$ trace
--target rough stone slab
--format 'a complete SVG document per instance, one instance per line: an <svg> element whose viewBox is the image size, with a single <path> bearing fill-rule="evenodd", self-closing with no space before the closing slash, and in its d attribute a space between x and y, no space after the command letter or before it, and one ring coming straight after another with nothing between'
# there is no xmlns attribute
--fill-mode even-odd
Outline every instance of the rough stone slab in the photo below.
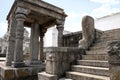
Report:
<svg viewBox="0 0 120 80"><path fill-rule="evenodd" d="M77 64L86 66L90 66L101 67L109 67L108 61L96 60L79 60L78 59Z"/></svg>
<svg viewBox="0 0 120 80"><path fill-rule="evenodd" d="M14 79L17 78L24 78L25 77L37 75L37 73L43 71L44 69L44 67L40 65L38 65L32 66L32 65L27 67L19 68L13 68L9 66L10 67L5 66L5 62L0 62L0 68L1 72L0 70L0 75L3 79L8 80Z"/></svg>
<svg viewBox="0 0 120 80"><path fill-rule="evenodd" d="M71 80L73 79L67 78L61 78L58 80Z"/></svg>
<svg viewBox="0 0 120 80"><path fill-rule="evenodd" d="M74 80L110 80L109 77L96 75L83 73L75 72L67 72L67 77L68 77Z"/></svg>
<svg viewBox="0 0 120 80"><path fill-rule="evenodd" d="M77 65L73 65L72 68L73 71L79 72L92 74L105 76L109 76L109 68L97 67L87 66Z"/></svg>
<svg viewBox="0 0 120 80"><path fill-rule="evenodd" d="M52 75L45 72L40 72L42 73L38 73L38 80L57 80L57 76L56 75Z"/></svg>

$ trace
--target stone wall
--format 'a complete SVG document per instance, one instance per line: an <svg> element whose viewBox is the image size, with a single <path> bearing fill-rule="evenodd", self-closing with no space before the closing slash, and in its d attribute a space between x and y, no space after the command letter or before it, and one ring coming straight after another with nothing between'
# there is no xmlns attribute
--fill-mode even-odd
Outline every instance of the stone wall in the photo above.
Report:
<svg viewBox="0 0 120 80"><path fill-rule="evenodd" d="M77 31L79 32L74 32L67 34L66 33L63 37L63 43L64 41L63 46L66 47L78 47L78 44L80 43L78 43L81 38L82 40L82 31Z"/></svg>

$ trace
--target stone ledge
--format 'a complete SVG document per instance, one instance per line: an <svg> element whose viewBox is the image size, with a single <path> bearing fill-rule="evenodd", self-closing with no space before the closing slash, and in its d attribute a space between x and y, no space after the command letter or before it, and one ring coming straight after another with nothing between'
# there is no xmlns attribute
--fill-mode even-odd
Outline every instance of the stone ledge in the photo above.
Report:
<svg viewBox="0 0 120 80"><path fill-rule="evenodd" d="M52 75L45 72L40 72L42 73L38 73L38 76L39 80L57 80L57 76L56 75Z"/></svg>
<svg viewBox="0 0 120 80"><path fill-rule="evenodd" d="M15 79L24 78L29 76L33 76L38 74L36 73L43 71L45 68L45 66L37 65L31 66L20 68L14 68L5 66L5 63L4 62L0 62L0 75L3 79L4 80L4 79L7 80Z"/></svg>

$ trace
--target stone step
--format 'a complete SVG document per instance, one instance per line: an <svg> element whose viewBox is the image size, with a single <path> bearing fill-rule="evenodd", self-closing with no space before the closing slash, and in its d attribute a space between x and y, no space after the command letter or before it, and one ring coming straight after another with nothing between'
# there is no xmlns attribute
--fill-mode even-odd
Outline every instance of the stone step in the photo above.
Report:
<svg viewBox="0 0 120 80"><path fill-rule="evenodd" d="M106 42L104 41L108 42L107 41L119 40L120 40L120 38L101 38L95 42Z"/></svg>
<svg viewBox="0 0 120 80"><path fill-rule="evenodd" d="M86 54L88 55L82 55L82 59L85 60L103 60L107 61L108 59L108 55L97 55L99 54L95 55L90 55Z"/></svg>
<svg viewBox="0 0 120 80"><path fill-rule="evenodd" d="M86 51L86 55L87 54L91 55L89 54L93 55L92 54L96 55L97 54L102 54L100 55L105 54L107 55L107 50L105 49L101 49L103 50L94 50Z"/></svg>
<svg viewBox="0 0 120 80"><path fill-rule="evenodd" d="M68 72L67 71L66 76L74 80L110 80L109 77L96 75L83 73L75 72Z"/></svg>
<svg viewBox="0 0 120 80"><path fill-rule="evenodd" d="M76 72L86 73L91 74L100 75L105 76L109 76L109 71L108 73L109 69L110 68L97 67L90 66L76 65L72 65L72 70Z"/></svg>
<svg viewBox="0 0 120 80"><path fill-rule="evenodd" d="M103 34L100 38L120 38L120 32L116 34L114 34L110 35L112 34L106 34L108 35Z"/></svg>
<svg viewBox="0 0 120 80"><path fill-rule="evenodd" d="M108 42L98 42L97 44L97 42L93 44L90 48L90 50L96 50L103 49L107 49L107 44L106 43Z"/></svg>
<svg viewBox="0 0 120 80"><path fill-rule="evenodd" d="M120 27L119 29L115 29L109 30L102 32L105 34L111 34L112 35L116 33L120 33Z"/></svg>
<svg viewBox="0 0 120 80"><path fill-rule="evenodd" d="M77 63L79 65L89 66L100 67L108 67L109 66L108 61L96 60L78 60Z"/></svg>
<svg viewBox="0 0 120 80"><path fill-rule="evenodd" d="M72 80L74 79L66 78L61 78L58 80Z"/></svg>

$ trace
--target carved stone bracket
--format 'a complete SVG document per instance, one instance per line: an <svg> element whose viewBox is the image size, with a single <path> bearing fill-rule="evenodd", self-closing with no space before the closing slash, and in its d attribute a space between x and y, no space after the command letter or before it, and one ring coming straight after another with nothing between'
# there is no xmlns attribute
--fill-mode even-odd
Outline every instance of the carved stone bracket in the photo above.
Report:
<svg viewBox="0 0 120 80"><path fill-rule="evenodd" d="M20 14L28 15L31 11L31 10L25 8L19 7L18 6L15 13L17 14L21 13Z"/></svg>
<svg viewBox="0 0 120 80"><path fill-rule="evenodd" d="M120 41L111 41L113 42L108 42L108 51L109 59L109 63L112 64L120 65Z"/></svg>

